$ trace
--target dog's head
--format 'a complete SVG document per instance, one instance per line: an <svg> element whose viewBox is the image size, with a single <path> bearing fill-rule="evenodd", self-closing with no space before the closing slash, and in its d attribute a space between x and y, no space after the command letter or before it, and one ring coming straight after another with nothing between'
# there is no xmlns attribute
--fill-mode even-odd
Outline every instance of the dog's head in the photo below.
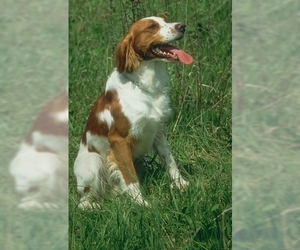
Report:
<svg viewBox="0 0 300 250"><path fill-rule="evenodd" d="M128 33L119 44L116 50L115 57L115 62L118 72L122 73L124 71L131 72L140 66L141 61L154 60L159 60L167 62L175 62L179 61L185 64L190 64L193 62L193 58L186 52L168 44L172 42L181 39L184 35L186 29L186 25L182 23L167 23L162 17L147 17L135 22L131 27Z"/></svg>

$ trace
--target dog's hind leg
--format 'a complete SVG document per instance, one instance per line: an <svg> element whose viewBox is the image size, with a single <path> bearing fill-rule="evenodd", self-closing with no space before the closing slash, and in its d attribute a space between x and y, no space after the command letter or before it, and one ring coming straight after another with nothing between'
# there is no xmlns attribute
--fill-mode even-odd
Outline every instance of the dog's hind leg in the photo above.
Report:
<svg viewBox="0 0 300 250"><path fill-rule="evenodd" d="M122 138L114 138L111 142L111 149L110 153L108 157L108 162L111 167L116 169L119 177L119 186L122 192L127 193L133 200L142 205L148 205L147 201L143 199L139 186L138 178L132 158L132 155L130 145Z"/></svg>
<svg viewBox="0 0 300 250"><path fill-rule="evenodd" d="M104 176L101 176L101 181L99 174L100 168L104 168L104 162L102 158L98 153L92 152L85 152L87 153L82 153L78 155L75 161L74 166L74 172L76 176L77 182L77 190L81 197L80 202L78 206L83 209L88 208L99 207L98 203L92 201L101 200L102 196L105 191L105 184Z"/></svg>

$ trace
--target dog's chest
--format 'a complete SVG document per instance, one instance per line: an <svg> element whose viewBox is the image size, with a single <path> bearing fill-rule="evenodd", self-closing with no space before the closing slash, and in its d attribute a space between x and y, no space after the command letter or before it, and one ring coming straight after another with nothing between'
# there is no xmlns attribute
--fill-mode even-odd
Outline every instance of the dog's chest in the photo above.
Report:
<svg viewBox="0 0 300 250"><path fill-rule="evenodd" d="M125 115L128 119L130 123L131 127L129 132L131 136L137 140L137 142L133 153L137 156L144 154L151 148L155 137L163 125L168 119L170 115L171 111L169 104L169 98L166 94L151 95L147 93L140 93L130 98L121 98L121 102L123 111Z"/></svg>
<svg viewBox="0 0 300 250"><path fill-rule="evenodd" d="M161 94L155 95L151 95L147 93L137 93L139 94L129 96L127 95L121 98L120 99L122 110L127 118L128 118L131 125L131 133L138 136L140 132L145 132L148 130L152 130L162 123L166 122L171 112L169 105L169 99L167 95Z"/></svg>

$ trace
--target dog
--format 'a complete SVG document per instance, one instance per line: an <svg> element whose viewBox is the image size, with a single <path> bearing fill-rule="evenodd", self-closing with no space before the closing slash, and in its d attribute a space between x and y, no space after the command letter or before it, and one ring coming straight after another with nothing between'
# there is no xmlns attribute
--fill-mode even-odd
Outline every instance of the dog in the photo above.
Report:
<svg viewBox="0 0 300 250"><path fill-rule="evenodd" d="M9 168L10 173L13 177L17 193L22 197L18 207L25 210L30 210L56 208L61 204L67 204L68 200L68 95L67 91L50 101L37 117L30 130L25 137L21 144L17 153L10 163Z"/></svg>
<svg viewBox="0 0 300 250"><path fill-rule="evenodd" d="M148 205L147 201L143 199L139 186L138 177L136 168L141 158L152 149L156 151L165 167L169 172L172 182L179 188L185 188L189 183L181 176L170 150L165 134L165 125L171 113L169 102L169 76L167 71L166 62L181 62L185 64L191 64L194 60L188 53L168 44L183 38L187 26L182 23L167 23L163 17L148 17L135 22L131 27L128 33L121 41L116 49L114 60L116 67L107 80L105 91L95 103L90 113L80 144L79 151L74 163L74 171L77 182L77 189L80 197L79 208L91 208L98 206L107 192L125 192L139 204Z"/></svg>

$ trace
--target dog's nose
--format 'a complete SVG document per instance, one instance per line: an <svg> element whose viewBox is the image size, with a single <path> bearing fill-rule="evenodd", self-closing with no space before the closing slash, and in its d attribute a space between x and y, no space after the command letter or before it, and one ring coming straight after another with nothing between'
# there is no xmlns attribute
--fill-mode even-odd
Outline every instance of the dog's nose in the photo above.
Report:
<svg viewBox="0 0 300 250"><path fill-rule="evenodd" d="M186 25L182 23L179 23L175 25L175 27L176 31L183 32L185 32L186 26Z"/></svg>

